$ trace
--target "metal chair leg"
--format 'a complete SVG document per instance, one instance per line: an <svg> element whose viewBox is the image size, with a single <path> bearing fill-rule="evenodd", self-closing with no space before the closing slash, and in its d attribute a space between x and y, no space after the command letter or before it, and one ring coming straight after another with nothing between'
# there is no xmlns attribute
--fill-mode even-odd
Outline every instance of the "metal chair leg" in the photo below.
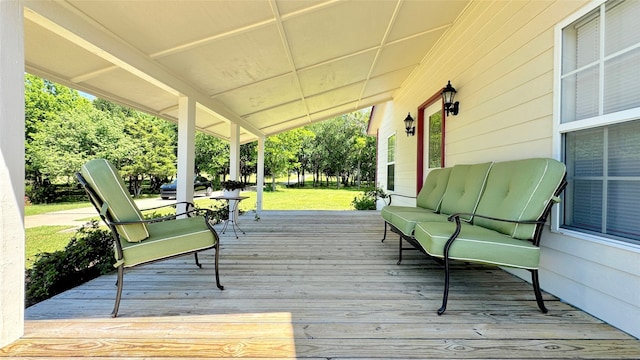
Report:
<svg viewBox="0 0 640 360"><path fill-rule="evenodd" d="M403 240L402 236L399 236L399 258L397 262L397 265L400 265L402 260L403 248L402 242Z"/></svg>
<svg viewBox="0 0 640 360"><path fill-rule="evenodd" d="M528 270L531 272L532 278L532 286L533 286L536 299L538 305L542 313L546 313L549 311L548 310L544 304L544 302L539 284L538 270Z"/></svg>
<svg viewBox="0 0 640 360"><path fill-rule="evenodd" d="M198 253L196 253L198 252L194 253L195 261L196 265L200 268L202 268L202 264L199 261L198 257Z"/></svg>
<svg viewBox="0 0 640 360"><path fill-rule="evenodd" d="M445 274L445 282L444 289L442 306L438 309L437 313L438 315L442 315L446 310L448 300L448 296L450 279L450 270L449 265L450 267L450 261L448 258L448 254L445 254L444 260Z"/></svg>
<svg viewBox="0 0 640 360"><path fill-rule="evenodd" d="M220 284L218 267L219 259L220 241L219 243L219 239L215 247L215 263L214 265L215 269L216 283L217 287L221 290L224 290L224 287Z"/></svg>
<svg viewBox="0 0 640 360"><path fill-rule="evenodd" d="M124 265L120 265L117 269L118 274L117 283L117 292L116 296L115 303L111 316L114 318L116 317L118 312L122 293L123 285L123 279Z"/></svg>
<svg viewBox="0 0 640 360"><path fill-rule="evenodd" d="M384 225L384 234L382 239L381 242L384 242L385 238L386 240L387 230L387 223L385 220Z"/></svg>

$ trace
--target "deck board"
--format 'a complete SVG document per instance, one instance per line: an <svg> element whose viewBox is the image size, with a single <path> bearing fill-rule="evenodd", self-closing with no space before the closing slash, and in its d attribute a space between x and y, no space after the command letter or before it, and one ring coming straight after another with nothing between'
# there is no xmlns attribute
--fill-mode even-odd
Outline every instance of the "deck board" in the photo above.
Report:
<svg viewBox="0 0 640 360"><path fill-rule="evenodd" d="M448 310L442 317L435 314L442 297L443 273L441 265L416 251L406 252L403 264L397 265L397 235L391 233L382 244L382 223L378 212L272 211L261 214L261 221L254 221L252 213L241 216L240 223L246 234L236 239L233 233L222 235L220 274L225 291L217 290L213 274L213 251L201 253L202 270L194 266L192 255L126 270L123 295L118 319L109 318L115 294L115 274L106 275L25 310L25 337L0 350L0 356L28 359L173 359L216 358L395 359L568 359L581 358L604 359L640 359L640 341L545 293L548 314L539 313L530 285L500 269L457 263L453 272Z"/></svg>

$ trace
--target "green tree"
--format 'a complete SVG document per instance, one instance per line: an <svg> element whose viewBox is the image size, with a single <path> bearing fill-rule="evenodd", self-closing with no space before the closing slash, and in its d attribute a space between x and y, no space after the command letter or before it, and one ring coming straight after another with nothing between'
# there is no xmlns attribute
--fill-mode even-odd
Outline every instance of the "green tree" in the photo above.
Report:
<svg viewBox="0 0 640 360"><path fill-rule="evenodd" d="M223 175L228 173L230 151L228 142L218 138L205 134L201 132L197 132L195 136L195 160L196 172L199 174L203 172L215 177L214 182L218 181L218 175Z"/></svg>
<svg viewBox="0 0 640 360"><path fill-rule="evenodd" d="M128 117L125 121L124 133L135 146L131 150L120 168L124 176L128 176L130 191L136 196L141 194L142 188L142 183L146 176L152 179L165 179L176 174L176 158L174 148L172 144L171 138L162 131L161 124L164 120L145 114L136 112L134 117Z"/></svg>
<svg viewBox="0 0 640 360"><path fill-rule="evenodd" d="M257 173L257 141L240 145L240 173L244 183L248 183L250 175Z"/></svg>
<svg viewBox="0 0 640 360"><path fill-rule="evenodd" d="M34 157L43 155L33 153L43 149L32 149L32 143L38 132L51 126L44 125L50 121L59 121L60 114L76 109L91 109L91 103L76 91L30 74L25 74L25 177L28 187L28 193L32 201L39 202L51 200L54 195L54 191L51 182L57 179L49 178L43 174L40 168L41 160Z"/></svg>
<svg viewBox="0 0 640 360"><path fill-rule="evenodd" d="M48 183L61 179L65 179L67 183L72 181L74 173L87 161L94 158L105 158L115 163L120 163L131 147L131 143L126 141L122 130L123 126L119 119L109 117L102 112L91 108L85 109L75 109L64 112L46 121L37 123L29 147L31 166L36 169L44 180L42 189L46 187ZM35 201L46 202L54 201L53 195L42 194L35 190L33 194L41 194L42 198L36 197Z"/></svg>
<svg viewBox="0 0 640 360"><path fill-rule="evenodd" d="M272 181L272 190L276 190L276 177L283 174L297 159L297 154L302 142L302 134L306 131L300 128L268 137L265 143L265 171L271 175Z"/></svg>

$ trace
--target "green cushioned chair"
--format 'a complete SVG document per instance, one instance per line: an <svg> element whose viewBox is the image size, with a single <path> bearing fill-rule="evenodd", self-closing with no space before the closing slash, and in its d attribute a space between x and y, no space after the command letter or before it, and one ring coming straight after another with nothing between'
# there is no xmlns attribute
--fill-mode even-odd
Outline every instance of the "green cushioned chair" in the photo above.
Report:
<svg viewBox="0 0 640 360"><path fill-rule="evenodd" d="M546 312L539 285L538 270L540 251L539 244L542 230L553 204L559 201L558 197L566 185L564 164L553 159L536 158L523 160L495 163L490 170L486 185L475 212L471 214L454 214L449 217L450 222L424 222L416 224L415 235L416 240L428 255L444 259L445 271L445 286L442 306L437 313L442 314L446 309L448 294L450 269L449 265L451 259L501 266L526 269L531 272L534 291L539 308L542 312ZM460 221L473 215L471 224Z"/></svg>
<svg viewBox="0 0 640 360"><path fill-rule="evenodd" d="M117 316L122 293L124 269L138 265L192 253L195 255L196 265L200 267L197 252L213 248L215 249L215 274L217 287L222 290L224 286L220 285L218 270L219 250L220 240L213 226L213 212L209 209L193 209L193 203L185 203L192 209L180 214L145 220L126 188L121 176L115 167L104 159L96 159L86 163L76 175L102 219L109 228L114 239L115 261L114 267L118 269L117 292L112 317ZM182 215L186 217L177 218Z"/></svg>

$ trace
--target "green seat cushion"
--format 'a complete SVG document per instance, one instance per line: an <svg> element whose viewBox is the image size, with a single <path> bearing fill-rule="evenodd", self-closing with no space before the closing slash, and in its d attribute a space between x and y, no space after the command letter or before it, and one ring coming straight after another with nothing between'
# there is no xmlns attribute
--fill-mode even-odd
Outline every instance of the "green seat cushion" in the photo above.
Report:
<svg viewBox="0 0 640 360"><path fill-rule="evenodd" d="M82 175L96 193L108 206L108 211L112 219L117 222L134 221L141 221L143 217L128 191L117 169L105 159L96 159L88 162L82 166L80 171ZM137 242L146 239L149 235L146 224L140 222L139 224L123 225L116 226L120 236L130 242Z"/></svg>
<svg viewBox="0 0 640 360"><path fill-rule="evenodd" d="M498 232L478 226L462 223L461 231L451 247L448 258L460 260L502 266L529 269L537 269L539 264L540 249L527 240L516 239ZM432 256L442 258L444 257L444 247L450 236L454 233L456 226L454 222L419 222L415 228L415 238L423 249Z"/></svg>
<svg viewBox="0 0 640 360"><path fill-rule="evenodd" d="M421 189L416 199L416 206L427 209L438 211L449 180L449 177L451 172L451 168L441 168L437 169L434 169L429 172Z"/></svg>
<svg viewBox="0 0 640 360"><path fill-rule="evenodd" d="M474 213L478 204L487 181L487 177L493 163L491 162L469 165L456 165L452 168L440 208L440 212L444 214L463 213ZM462 220L471 221L471 216L461 217Z"/></svg>
<svg viewBox="0 0 640 360"><path fill-rule="evenodd" d="M385 221L390 223L392 220L393 215L395 211L397 211L401 209L412 209L413 207L402 206L388 205L384 206L381 210L381 215Z"/></svg>
<svg viewBox="0 0 640 360"><path fill-rule="evenodd" d="M522 221L539 219L549 202L553 201L555 193L562 182L566 170L564 164L554 159L540 158L528 159L495 163L491 169L484 192L476 210L476 214L505 219ZM475 217L474 224L500 232L519 239L532 239L535 231L535 225L529 225L509 223Z"/></svg>
<svg viewBox="0 0 640 360"><path fill-rule="evenodd" d="M210 248L216 244L217 239L206 225L204 217L199 216L188 218L180 219L148 224L148 228L150 235L147 239L137 243L127 242L123 242L124 266L129 267L148 262L168 257L205 249Z"/></svg>
<svg viewBox="0 0 640 360"><path fill-rule="evenodd" d="M422 208L413 208L415 209L398 211L393 214L393 218L390 223L393 225L404 234L408 236L413 236L415 227L418 222L447 222L448 215L436 213Z"/></svg>

